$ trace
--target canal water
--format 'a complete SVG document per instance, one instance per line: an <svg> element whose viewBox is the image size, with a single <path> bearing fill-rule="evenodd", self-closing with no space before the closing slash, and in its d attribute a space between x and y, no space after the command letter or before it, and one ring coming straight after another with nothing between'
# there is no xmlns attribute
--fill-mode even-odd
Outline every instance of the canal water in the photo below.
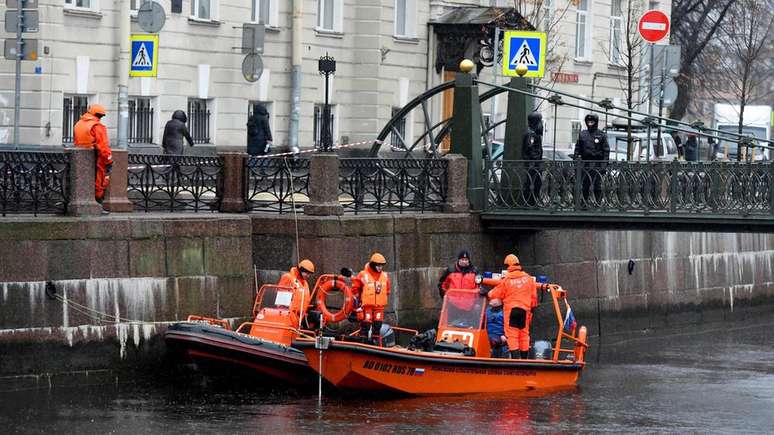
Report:
<svg viewBox="0 0 774 435"><path fill-rule="evenodd" d="M774 433L774 316L745 322L730 322L694 327L606 336L593 343L589 364L577 388L543 393L486 395L425 398L390 398L347 396L328 389L320 405L315 391L266 390L206 378L121 380L109 385L0 393L0 433L147 434L210 433L370 433L499 433L520 434L543 433Z"/></svg>

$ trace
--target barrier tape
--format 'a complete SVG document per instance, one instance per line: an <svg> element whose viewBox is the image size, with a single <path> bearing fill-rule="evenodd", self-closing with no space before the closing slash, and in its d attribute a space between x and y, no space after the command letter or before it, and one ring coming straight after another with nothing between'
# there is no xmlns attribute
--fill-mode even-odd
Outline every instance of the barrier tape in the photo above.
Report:
<svg viewBox="0 0 774 435"><path fill-rule="evenodd" d="M269 158L291 156L297 156L301 154L313 153L319 151L317 148L310 148L312 149L307 149L296 152L290 152L271 154L256 156L251 157L258 158ZM344 149L361 145L370 144L374 143L383 144L383 141L377 140L368 140L359 142L347 144L335 145L332 148L332 150Z"/></svg>

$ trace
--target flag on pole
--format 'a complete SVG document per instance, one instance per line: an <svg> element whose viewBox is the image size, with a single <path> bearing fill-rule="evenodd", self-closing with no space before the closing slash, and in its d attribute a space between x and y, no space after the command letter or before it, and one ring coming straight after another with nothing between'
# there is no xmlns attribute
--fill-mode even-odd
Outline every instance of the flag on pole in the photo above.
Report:
<svg viewBox="0 0 774 435"><path fill-rule="evenodd" d="M564 330L567 332L571 332L576 328L577 324L573 311L568 302L565 299L566 308L567 308L565 317L564 322Z"/></svg>

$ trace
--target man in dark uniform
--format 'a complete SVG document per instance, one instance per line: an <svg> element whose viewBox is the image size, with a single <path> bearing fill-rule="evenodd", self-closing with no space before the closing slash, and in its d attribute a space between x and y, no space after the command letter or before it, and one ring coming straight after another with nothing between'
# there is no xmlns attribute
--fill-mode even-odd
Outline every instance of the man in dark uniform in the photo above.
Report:
<svg viewBox="0 0 774 435"><path fill-rule="evenodd" d="M583 206L587 207L592 202L596 205L601 204L602 196L601 181L605 168L602 162L609 160L609 155L610 151L606 134L598 128L599 117L595 114L589 113L584 120L588 129L580 132L574 151L575 157L585 161L591 161L592 163L586 165L582 174L583 196ZM589 198L589 196L593 185L594 198Z"/></svg>
<svg viewBox="0 0 774 435"><path fill-rule="evenodd" d="M540 168L543 156L543 146L542 142L543 130L542 115L537 112L533 112L528 115L528 128L523 137L523 154L524 160L531 161L527 163L527 177L524 183L524 193L527 205L534 206L540 204L540 193L542 185L541 174Z"/></svg>

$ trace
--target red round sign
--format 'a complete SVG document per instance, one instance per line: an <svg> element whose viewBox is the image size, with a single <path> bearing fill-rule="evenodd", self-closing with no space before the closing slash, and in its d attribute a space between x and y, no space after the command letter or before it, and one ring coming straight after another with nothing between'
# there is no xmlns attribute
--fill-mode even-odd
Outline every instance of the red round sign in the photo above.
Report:
<svg viewBox="0 0 774 435"><path fill-rule="evenodd" d="M643 14L639 21L638 28L640 34L644 40L653 43L658 42L668 35L670 26L669 17L661 11L655 10L650 10Z"/></svg>

